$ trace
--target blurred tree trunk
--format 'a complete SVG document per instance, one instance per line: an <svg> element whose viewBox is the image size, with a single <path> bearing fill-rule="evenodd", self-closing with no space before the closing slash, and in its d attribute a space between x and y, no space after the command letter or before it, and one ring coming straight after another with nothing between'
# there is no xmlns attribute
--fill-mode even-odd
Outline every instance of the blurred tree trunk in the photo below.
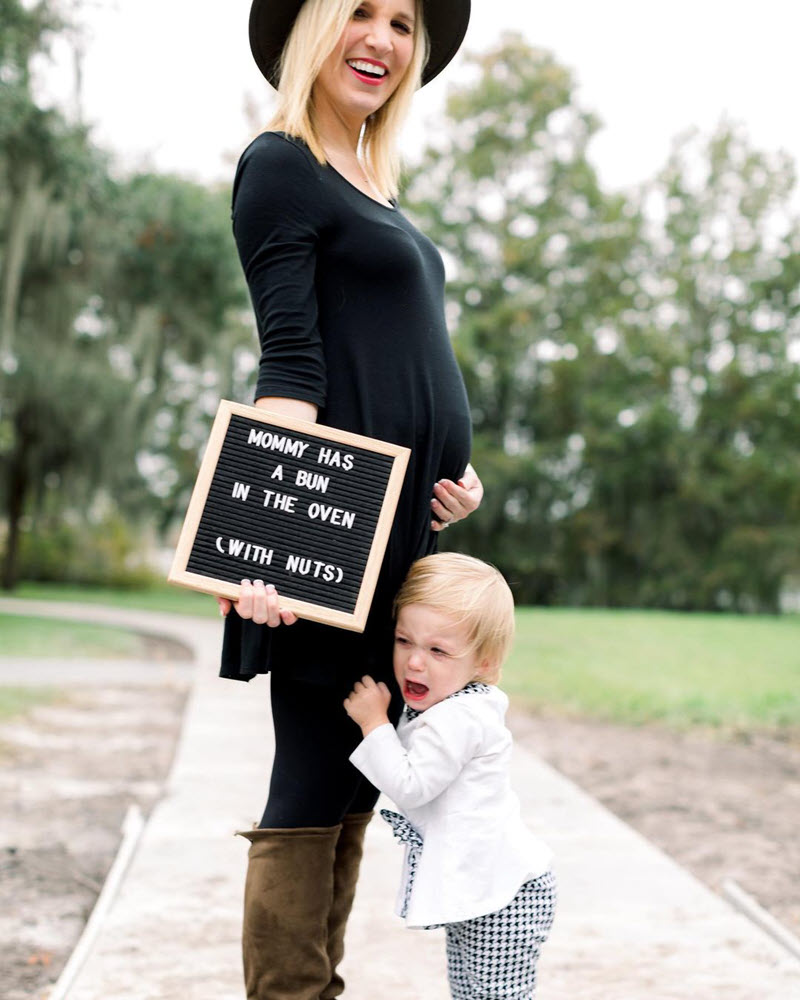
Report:
<svg viewBox="0 0 800 1000"><path fill-rule="evenodd" d="M17 414L15 432L15 445L8 464L6 505L7 531L6 547L0 571L0 583L5 591L15 588L18 578L18 563L20 527L30 486L30 475L28 455L32 442L30 433L26 425L26 416L24 412Z"/></svg>

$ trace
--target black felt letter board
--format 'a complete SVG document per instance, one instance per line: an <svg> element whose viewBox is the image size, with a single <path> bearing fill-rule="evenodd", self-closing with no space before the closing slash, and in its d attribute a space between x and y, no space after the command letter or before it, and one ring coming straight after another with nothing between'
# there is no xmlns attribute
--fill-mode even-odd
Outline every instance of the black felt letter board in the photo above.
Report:
<svg viewBox="0 0 800 1000"><path fill-rule="evenodd" d="M236 600L241 579L259 580L276 585L282 604L304 617L357 630L363 630L408 459L409 449L223 400L220 404L176 552L169 581Z"/></svg>

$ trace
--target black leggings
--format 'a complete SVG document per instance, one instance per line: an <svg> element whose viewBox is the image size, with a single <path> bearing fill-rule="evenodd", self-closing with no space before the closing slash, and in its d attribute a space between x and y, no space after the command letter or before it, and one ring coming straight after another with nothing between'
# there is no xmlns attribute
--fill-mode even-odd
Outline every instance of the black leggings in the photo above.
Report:
<svg viewBox="0 0 800 1000"><path fill-rule="evenodd" d="M349 756L362 739L360 727L347 716L342 703L353 685L324 686L291 678L288 671L274 671L271 675L271 699L275 738L275 753L267 804L259 826L265 828L327 827L337 825L346 814L372 810L380 793L349 761ZM389 686L393 693L389 714L392 724L396 724L402 709L402 699L393 681Z"/></svg>

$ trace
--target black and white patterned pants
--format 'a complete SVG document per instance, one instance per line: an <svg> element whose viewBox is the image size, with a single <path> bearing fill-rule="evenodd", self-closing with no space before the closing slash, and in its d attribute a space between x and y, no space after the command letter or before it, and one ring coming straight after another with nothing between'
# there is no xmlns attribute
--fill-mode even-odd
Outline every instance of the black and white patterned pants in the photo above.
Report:
<svg viewBox="0 0 800 1000"><path fill-rule="evenodd" d="M499 911L463 922L429 925L433 928L444 926L446 933L448 974L452 1000L534 1000L537 964L542 945L548 937L553 922L557 893L556 879L552 871L523 884L512 901ZM419 833L404 816L383 808L380 815L391 825L394 836L407 846L406 875L401 916L406 917L423 843Z"/></svg>
<svg viewBox="0 0 800 1000"><path fill-rule="evenodd" d="M542 945L548 936L553 922L556 899L556 879L551 871L524 884L510 904L498 911L478 918L445 925L447 948L448 976L453 1000L532 1000L535 995L537 963Z"/></svg>

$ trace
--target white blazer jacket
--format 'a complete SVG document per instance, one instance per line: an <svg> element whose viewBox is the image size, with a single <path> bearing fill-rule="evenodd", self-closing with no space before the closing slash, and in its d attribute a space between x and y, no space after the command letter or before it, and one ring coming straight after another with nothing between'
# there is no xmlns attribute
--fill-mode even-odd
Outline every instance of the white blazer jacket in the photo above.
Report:
<svg viewBox="0 0 800 1000"><path fill-rule="evenodd" d="M526 828L521 819L519 800L510 787L509 768L512 740L504 721L509 698L495 686L477 685L457 693L421 713L403 714L396 731L389 723L374 729L349 757L353 764L397 805L424 840L407 909L407 926L420 927L461 921L492 913L508 904L525 881L541 876L551 867L552 851ZM397 899L397 912L402 916L403 884Z"/></svg>

